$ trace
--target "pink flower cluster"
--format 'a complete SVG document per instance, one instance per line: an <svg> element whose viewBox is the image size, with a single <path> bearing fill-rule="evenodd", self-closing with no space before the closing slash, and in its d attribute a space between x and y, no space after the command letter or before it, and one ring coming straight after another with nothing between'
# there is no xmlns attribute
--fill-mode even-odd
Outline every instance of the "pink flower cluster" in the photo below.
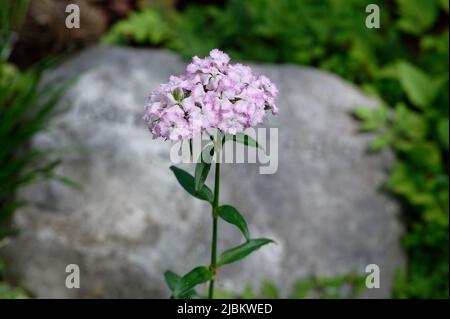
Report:
<svg viewBox="0 0 450 319"><path fill-rule="evenodd" d="M273 114L277 114L278 110L275 104L278 91L275 85L265 76L254 76L250 67L239 64L229 64L230 59L228 55L217 49L213 49L209 56L202 59L195 56L187 67L185 74L178 76L171 76L168 83L160 85L158 89L152 92L145 107L145 114L143 118L154 138L161 137L174 141L193 138L203 133L205 129L217 128L224 134L234 135L265 120L266 111L271 110Z"/></svg>

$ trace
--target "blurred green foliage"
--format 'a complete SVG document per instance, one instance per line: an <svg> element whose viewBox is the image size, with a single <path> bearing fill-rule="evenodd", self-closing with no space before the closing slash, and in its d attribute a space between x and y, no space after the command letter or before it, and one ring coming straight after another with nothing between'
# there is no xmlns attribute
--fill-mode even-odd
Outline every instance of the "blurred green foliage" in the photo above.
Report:
<svg viewBox="0 0 450 319"><path fill-rule="evenodd" d="M16 2L0 1L1 13L0 17L1 33L3 37L0 48L0 146L0 240L5 237L14 233L7 222L16 209L26 203L17 199L17 193L20 188L39 179L46 178L58 178L64 181L64 178L54 175L53 170L60 164L60 159L51 159L52 150L35 150L30 144L32 137L45 130L48 122L56 113L56 106L60 97L70 82L66 81L55 83L40 84L42 73L50 65L43 63L28 70L21 72L7 60L14 42L14 35L19 23L23 19L28 1L21 0Z"/></svg>
<svg viewBox="0 0 450 319"><path fill-rule="evenodd" d="M107 33L104 37L103 41L107 43L123 44L132 43L136 45L145 45L150 43L153 45L162 45L169 42L174 37L169 26L165 21L159 12L152 10L148 10L137 13L132 13L126 20L122 20L116 23L112 32Z"/></svg>
<svg viewBox="0 0 450 319"><path fill-rule="evenodd" d="M19 288L15 288L9 285L4 282L4 266L1 259L0 260L0 299L24 299L28 298L27 294L21 289Z"/></svg>
<svg viewBox="0 0 450 319"><path fill-rule="evenodd" d="M298 280L293 284L291 293L286 297L290 299L308 299L312 298L327 299L350 299L358 298L365 288L365 277L353 272L347 274L331 277L325 277L321 278L313 277ZM275 284L269 281L264 281L261 285L259 293L255 291L249 284L241 294L236 294L232 292L224 290L218 290L215 294L217 299L236 299L234 298L249 299L261 298L268 299L274 299L283 298Z"/></svg>
<svg viewBox="0 0 450 319"><path fill-rule="evenodd" d="M24 71L20 71L7 61L16 37L16 32L24 18L27 9L28 1L24 0L17 1L0 1L0 160L0 248L7 236L14 235L17 231L11 223L11 217L17 208L27 204L18 197L18 191L26 185L40 179L53 178L69 183L65 178L54 174L54 169L59 165L60 160L54 158L53 150L34 149L30 142L33 136L45 130L48 122L56 113L56 106L60 96L71 82L63 81L41 84L42 72L50 65L44 63ZM3 282L4 278L3 266L0 259L0 298L21 298L26 297L22 291L12 288Z"/></svg>
<svg viewBox="0 0 450 319"><path fill-rule="evenodd" d="M353 113L361 122L361 131L377 133L370 146L370 151L377 152L388 146L396 152L397 159L385 187L403 202L405 223L407 230L403 243L409 259L407 271L398 275L393 296L400 298L449 298L448 278L449 238L448 152L449 144L448 53L449 44L448 25L449 0L414 0L376 1L354 0L303 1L291 0L228 0L224 7L189 5L181 12L148 9L134 14L127 20L118 23L105 37L105 43L137 45L164 46L176 50L186 57L207 54L211 48L220 48L236 59L283 63L306 64L328 70L360 85L366 92L380 97L383 103L378 109L371 110L360 107ZM380 6L381 29L369 29L365 27L366 7L370 2Z"/></svg>
<svg viewBox="0 0 450 319"><path fill-rule="evenodd" d="M0 63L0 165L0 239L14 233L7 222L16 209L26 203L17 198L17 193L20 188L32 182L45 178L56 178L64 181L64 178L54 174L54 170L60 163L60 159L52 159L53 150L35 149L30 144L32 137L45 130L48 122L56 113L56 105L67 84L63 82L44 85L39 85L42 71L36 68L20 73L13 65L6 63Z"/></svg>

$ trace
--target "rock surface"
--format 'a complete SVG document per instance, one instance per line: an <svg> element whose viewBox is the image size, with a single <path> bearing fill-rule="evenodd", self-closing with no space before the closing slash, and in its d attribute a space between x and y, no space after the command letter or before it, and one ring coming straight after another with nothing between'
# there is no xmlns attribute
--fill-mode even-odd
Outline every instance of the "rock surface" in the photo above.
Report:
<svg viewBox="0 0 450 319"><path fill-rule="evenodd" d="M166 298L169 293L163 281L163 273L167 268L183 274L198 264L209 264L210 213L208 204L192 198L179 187L169 168L170 143L151 139L141 118L146 97L151 90L174 74L182 73L185 63L177 55L165 51L116 48L92 48L80 54L49 74L47 78L52 79L62 75L70 77L84 72L77 83L65 95L61 105L71 102L71 108L52 122L49 132L34 138L36 146L65 148L64 162L57 172L83 184L83 191L71 189L57 182L44 182L30 186L23 195L35 205L20 210L14 217L22 232L2 250L7 259L9 275L35 296L43 298L100 297L129 298ZM390 162L389 156L366 154L368 137L357 133L357 124L348 113L357 105L375 106L376 102L366 97L350 84L331 74L309 68L287 65L253 65L255 73L268 75L280 88L279 116L270 118L265 124L279 129L279 156L278 171L272 175L260 175L255 164L223 165L221 195L221 201L238 207L248 220L252 237L267 237L275 239L278 244L265 247L242 262L224 267L219 274L218 287L239 292L249 283L256 285L265 280L274 282L286 297L294 280L310 275L332 276L352 271L363 273L367 264L378 264L381 271L381 288L368 290L363 297L388 297L395 271L405 265L399 241L402 231L395 202L379 191ZM219 223L219 250L242 242L239 233L229 225ZM78 264L81 272L81 289L67 289L65 285L67 264Z"/></svg>

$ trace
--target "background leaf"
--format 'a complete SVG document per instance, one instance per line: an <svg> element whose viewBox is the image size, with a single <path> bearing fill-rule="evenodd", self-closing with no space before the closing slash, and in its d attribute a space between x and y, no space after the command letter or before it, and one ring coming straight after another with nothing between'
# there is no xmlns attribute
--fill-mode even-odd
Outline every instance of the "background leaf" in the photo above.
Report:
<svg viewBox="0 0 450 319"><path fill-rule="evenodd" d="M414 34L419 34L424 31L431 27L435 21L437 17L438 11L438 1L434 0L396 0L399 10L400 18L397 23L399 28L403 31L407 33Z"/></svg>
<svg viewBox="0 0 450 319"><path fill-rule="evenodd" d="M445 119L441 119L438 123L437 129L441 143L448 151L449 147L449 119L447 118L443 118Z"/></svg>
<svg viewBox="0 0 450 319"><path fill-rule="evenodd" d="M272 299L277 299L279 298L279 294L278 290L274 284L272 282L268 281L264 281L262 284L261 289L261 293L263 297L263 298Z"/></svg>
<svg viewBox="0 0 450 319"><path fill-rule="evenodd" d="M166 282L169 288L172 292L172 297L175 297L174 292L175 290L179 289L182 283L182 278L178 275L175 273L171 271L166 271L164 275L165 279ZM184 299L190 299L197 298L199 297L195 290L196 289L191 289L189 290L188 290L183 294L178 295L177 298Z"/></svg>
<svg viewBox="0 0 450 319"><path fill-rule="evenodd" d="M181 282L181 277L175 273L171 271L166 271L164 274L165 280L167 284L171 291L173 291L178 287Z"/></svg>
<svg viewBox="0 0 450 319"><path fill-rule="evenodd" d="M435 80L427 75L427 74L417 67L410 63L405 61L399 61L396 66L397 68L397 77L411 102L415 105L424 108L429 107L429 103L431 103L436 95L437 92L440 87L440 82Z"/></svg>

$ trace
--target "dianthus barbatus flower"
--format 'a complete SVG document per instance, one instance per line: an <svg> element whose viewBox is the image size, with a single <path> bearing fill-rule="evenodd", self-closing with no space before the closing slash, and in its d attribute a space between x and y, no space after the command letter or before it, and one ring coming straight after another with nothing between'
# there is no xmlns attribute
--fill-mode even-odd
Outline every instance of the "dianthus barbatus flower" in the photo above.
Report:
<svg viewBox="0 0 450 319"><path fill-rule="evenodd" d="M277 114L278 110L275 104L278 91L275 85L265 76L254 76L250 67L240 64L229 64L230 59L228 55L217 49L213 49L208 57L202 59L195 56L186 68L186 73L179 76L171 76L168 83L160 85L156 90L151 93L145 106L145 114L143 118L154 138L161 137L172 140L191 139L201 134L204 130L212 128L218 129L224 134L234 135L258 124L264 121L267 111L271 110L273 114Z"/></svg>

